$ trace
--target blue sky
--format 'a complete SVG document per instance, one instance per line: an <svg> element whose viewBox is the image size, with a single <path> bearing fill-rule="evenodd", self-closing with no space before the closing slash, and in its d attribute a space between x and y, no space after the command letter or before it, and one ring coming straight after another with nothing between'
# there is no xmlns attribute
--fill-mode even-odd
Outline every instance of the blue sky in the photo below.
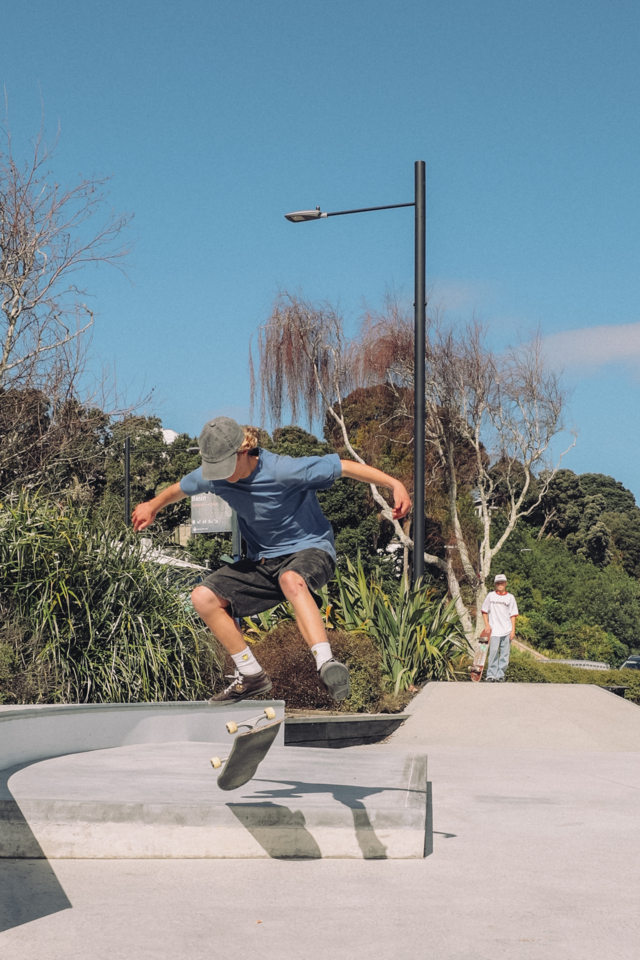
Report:
<svg viewBox="0 0 640 960"><path fill-rule="evenodd" d="M413 280L413 229L410 209L291 226L283 213L320 204L326 210L410 201L415 159L427 161L427 275L432 294L460 319L475 313L489 325L495 345L517 339L539 326L572 394L567 418L579 429L578 443L565 462L572 470L610 473L640 496L636 426L640 397L640 104L639 85L640 7L629 0L507 2L503 0L420 0L211 2L32 0L27 18L18 4L4 4L1 70L16 153L24 152L41 121L41 97L48 131L61 130L54 171L70 183L80 174L111 174L110 202L115 210L135 214L129 234L136 242L126 280L116 270L91 270L84 279L98 314L94 339L95 356L115 364L120 382L134 394L152 386L165 427L197 433L205 419L221 412L248 419L248 342L282 287L339 303L354 330L364 300L376 306L389 286L411 297Z"/></svg>

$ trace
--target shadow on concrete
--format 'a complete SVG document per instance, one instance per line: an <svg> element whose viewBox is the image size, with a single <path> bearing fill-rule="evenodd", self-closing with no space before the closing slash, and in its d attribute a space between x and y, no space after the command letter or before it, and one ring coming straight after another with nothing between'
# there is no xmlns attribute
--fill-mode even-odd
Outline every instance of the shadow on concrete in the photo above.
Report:
<svg viewBox="0 0 640 960"><path fill-rule="evenodd" d="M434 838L433 823L432 788L432 782L428 781L426 785L427 790L426 803L425 836L424 857L426 858L433 853L434 847L433 836Z"/></svg>
<svg viewBox="0 0 640 960"><path fill-rule="evenodd" d="M0 772L0 933L40 918L71 908L71 904L21 810L10 791L7 783L12 774L31 764L25 763ZM21 854L20 859L6 857L5 839L10 832L11 838L11 850L15 853L17 837Z"/></svg>
<svg viewBox="0 0 640 960"><path fill-rule="evenodd" d="M387 848L377 837L364 803L364 799L375 794L385 792L399 792L419 795L423 791L416 791L405 788L379 787L381 788L349 786L341 784L309 783L301 781L285 780L279 781L254 779L254 783L266 783L283 784L281 788L276 787L256 791L257 795L274 800L280 800L301 798L306 794L331 793L335 800L350 809L352 814L356 838L364 859L387 859ZM269 805L285 811L292 816L289 808ZM255 833L256 840L269 852ZM243 810L251 809L250 805L242 805Z"/></svg>
<svg viewBox="0 0 640 960"><path fill-rule="evenodd" d="M322 853L311 833L307 830L304 814L300 811L293 811L282 805L266 802L251 804L228 804L229 809L252 835L269 856L275 859L322 859Z"/></svg>

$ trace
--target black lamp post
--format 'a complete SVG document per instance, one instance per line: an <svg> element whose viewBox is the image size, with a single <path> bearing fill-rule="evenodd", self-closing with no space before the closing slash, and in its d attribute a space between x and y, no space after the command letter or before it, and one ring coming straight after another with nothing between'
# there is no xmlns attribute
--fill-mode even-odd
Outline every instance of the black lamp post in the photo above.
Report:
<svg viewBox="0 0 640 960"><path fill-rule="evenodd" d="M294 223L322 219L327 217L415 206L415 264L414 313L415 324L414 381L414 471L413 578L414 585L424 575L424 547L425 543L424 526L425 464L425 377L426 267L426 240L425 161L415 161L415 202L332 212L322 212L318 206L315 210L296 211L285 215L286 219Z"/></svg>
<svg viewBox="0 0 640 960"><path fill-rule="evenodd" d="M125 525L130 527L131 523L130 496L130 437L125 437L124 454L124 503Z"/></svg>

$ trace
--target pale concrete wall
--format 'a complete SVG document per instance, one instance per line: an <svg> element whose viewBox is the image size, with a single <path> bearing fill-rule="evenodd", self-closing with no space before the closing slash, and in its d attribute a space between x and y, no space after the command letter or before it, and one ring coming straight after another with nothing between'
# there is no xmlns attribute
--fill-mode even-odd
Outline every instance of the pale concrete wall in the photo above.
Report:
<svg viewBox="0 0 640 960"><path fill-rule="evenodd" d="M211 705L206 702L185 702L118 704L0 706L0 769L51 757L94 750L145 743L166 743L190 741L219 742L229 740L225 725L227 721L243 719L258 715L267 705L275 708L277 720L284 717L284 701L255 701ZM284 745L284 732L281 726L275 745Z"/></svg>

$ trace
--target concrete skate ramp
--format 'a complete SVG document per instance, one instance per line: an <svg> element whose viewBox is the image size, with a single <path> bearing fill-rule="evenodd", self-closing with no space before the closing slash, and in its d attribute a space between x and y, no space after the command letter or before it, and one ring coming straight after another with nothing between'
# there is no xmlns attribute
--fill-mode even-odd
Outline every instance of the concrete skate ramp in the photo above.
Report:
<svg viewBox="0 0 640 960"><path fill-rule="evenodd" d="M391 738L392 744L403 749L416 750L439 746L509 749L536 749L606 752L640 752L640 707L592 684L454 683L433 682L427 685L408 707L411 717Z"/></svg>
<svg viewBox="0 0 640 960"><path fill-rule="evenodd" d="M394 751L387 757L372 754L367 747L355 747L348 752L275 746L262 763L255 779L236 791L219 791L209 757L229 753L229 742L192 742L144 743L80 753L28 763L3 771L0 777L0 857L109 859L178 858L343 858L388 859L423 858L427 817L426 757Z"/></svg>

